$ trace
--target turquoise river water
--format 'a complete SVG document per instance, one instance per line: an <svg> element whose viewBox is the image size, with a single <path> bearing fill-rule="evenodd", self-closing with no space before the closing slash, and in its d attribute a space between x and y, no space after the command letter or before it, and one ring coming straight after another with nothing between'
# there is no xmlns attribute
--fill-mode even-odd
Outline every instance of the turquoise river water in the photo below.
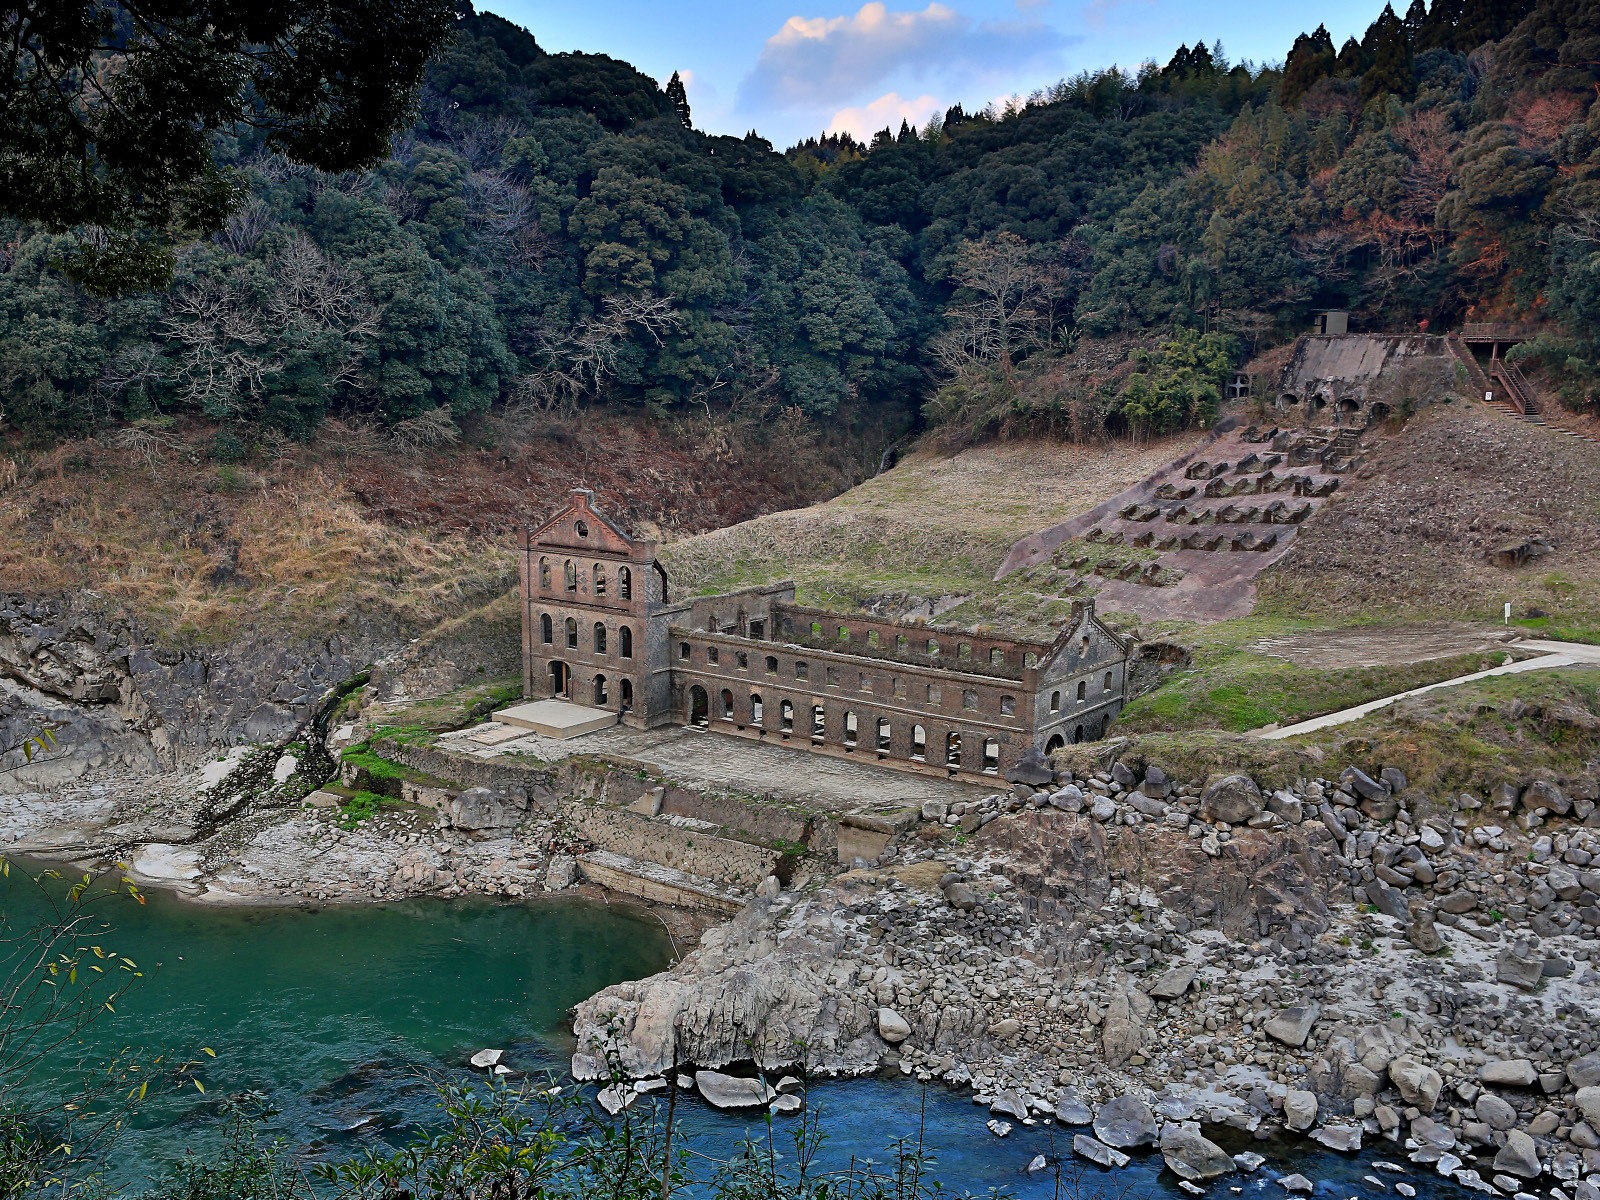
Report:
<svg viewBox="0 0 1600 1200"><path fill-rule="evenodd" d="M477 1048L502 1046L517 1069L563 1071L572 1046L564 1022L571 1006L610 983L651 974L667 965L671 947L662 925L647 912L578 899L548 899L526 904L432 900L319 908L206 908L153 892L142 907L122 897L98 910L114 929L97 940L136 961L148 977L87 1032L77 1051L85 1062L106 1061L128 1046L201 1058L201 1046L217 1051L205 1067L206 1096L190 1091L152 1105L118 1146L116 1176L132 1191L184 1151L202 1152L215 1126L216 1097L245 1089L264 1092L278 1111L269 1127L307 1157L344 1157L382 1140L397 1143L432 1122L434 1098L424 1073L459 1070ZM1053 1170L1029 1176L1024 1168L1036 1154L1065 1158L1073 1195L1183 1196L1155 1155L1113 1175L1070 1159L1070 1130L1018 1127L1009 1138L996 1139L983 1128L988 1114L962 1095L896 1080L817 1082L809 1095L829 1135L823 1160L840 1165L853 1156L886 1161L889 1143L925 1128L947 1194L1001 1189L1026 1200L1047 1200L1057 1189ZM1398 1146L1352 1159L1295 1145L1293 1163L1213 1184L1212 1195L1284 1195L1272 1178L1295 1169L1321 1182L1319 1195L1349 1197L1372 1192L1361 1180L1372 1157L1400 1158ZM687 1136L711 1154L723 1154L759 1123L688 1102L680 1108ZM45 911L40 893L15 872L0 888L6 927L14 930ZM1460 1191L1417 1168L1408 1176L1423 1197ZM1228 1149L1274 1151L1241 1135Z"/></svg>

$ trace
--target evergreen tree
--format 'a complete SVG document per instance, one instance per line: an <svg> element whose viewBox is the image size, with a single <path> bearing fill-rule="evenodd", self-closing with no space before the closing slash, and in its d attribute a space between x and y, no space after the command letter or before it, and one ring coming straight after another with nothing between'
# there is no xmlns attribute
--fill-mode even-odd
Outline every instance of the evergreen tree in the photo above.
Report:
<svg viewBox="0 0 1600 1200"><path fill-rule="evenodd" d="M1336 56L1331 36L1324 25L1319 25L1312 35L1302 34L1297 37L1286 62L1280 87L1280 103L1286 107L1294 104L1320 79L1333 73Z"/></svg>
<svg viewBox="0 0 1600 1200"><path fill-rule="evenodd" d="M678 72L674 71L665 88L666 97L675 111L679 121L684 128L692 128L691 110L684 85Z"/></svg>
<svg viewBox="0 0 1600 1200"><path fill-rule="evenodd" d="M1363 41L1362 49L1370 65L1362 75L1361 94L1364 101L1387 93L1409 98L1415 91L1415 79L1411 46L1406 27L1387 3L1378 19L1370 26Z"/></svg>

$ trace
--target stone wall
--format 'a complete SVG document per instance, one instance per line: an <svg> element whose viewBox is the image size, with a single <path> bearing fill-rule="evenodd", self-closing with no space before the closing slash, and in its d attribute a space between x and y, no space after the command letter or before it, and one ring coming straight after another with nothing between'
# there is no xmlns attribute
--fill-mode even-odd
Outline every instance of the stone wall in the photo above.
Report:
<svg viewBox="0 0 1600 1200"><path fill-rule="evenodd" d="M779 854L762 847L674 825L625 810L572 799L562 804L562 811L572 828L581 836L602 849L633 858L656 863L738 888L753 889L776 870Z"/></svg>

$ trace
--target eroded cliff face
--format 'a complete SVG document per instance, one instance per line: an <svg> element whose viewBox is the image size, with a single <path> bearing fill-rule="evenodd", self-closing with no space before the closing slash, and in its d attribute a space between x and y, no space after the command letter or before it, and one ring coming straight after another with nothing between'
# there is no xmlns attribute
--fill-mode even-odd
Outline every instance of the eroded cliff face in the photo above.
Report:
<svg viewBox="0 0 1600 1200"><path fill-rule="evenodd" d="M849 872L810 894L788 893L758 900L669 972L609 988L577 1007L575 1025L582 1051L593 1055L595 1071L609 1055L631 1076L659 1075L677 1062L716 1067L749 1059L768 1071L803 1063L809 1070L848 1075L876 1071L899 1038L880 1029L880 1007L890 1007L911 1028L906 1043L947 1059L956 1079L1003 1058L1054 1080L1060 1052L1070 1046L1087 1060L1118 1067L1140 1051L1151 1000L1108 951L1136 940L1172 962L1211 940L1242 941L1270 938L1283 949L1308 945L1331 926L1325 861L1300 830L1242 830L1213 858L1182 831L1152 822L1136 827L1104 825L1088 816L1046 808L1015 813L981 829L968 849L977 864L928 859L890 870Z"/></svg>
<svg viewBox="0 0 1600 1200"><path fill-rule="evenodd" d="M57 729L58 749L41 761L23 766L20 754L0 765L15 769L0 777L0 791L50 787L101 766L118 765L140 770L171 769L211 758L218 747L247 742L275 743L292 736L328 689L398 643L397 636L378 634L354 639L344 634L293 636L245 632L219 645L179 649L162 644L126 616L99 608L91 596L31 598L0 593L0 745L10 745L20 733L48 725Z"/></svg>

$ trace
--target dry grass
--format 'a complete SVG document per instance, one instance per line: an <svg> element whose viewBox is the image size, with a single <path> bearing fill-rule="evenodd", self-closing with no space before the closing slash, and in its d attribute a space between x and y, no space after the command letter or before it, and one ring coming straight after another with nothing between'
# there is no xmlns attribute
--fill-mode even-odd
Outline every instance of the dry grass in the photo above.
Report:
<svg viewBox="0 0 1600 1200"><path fill-rule="evenodd" d="M828 501L808 508L769 515L670 544L664 554L680 592L703 593L794 578L800 602L941 618L956 623L997 625L1019 634L1042 633L1070 602L1046 591L1033 592L1034 580L1025 572L993 584L994 573L1016 539L1059 522L1122 491L1195 443L1201 435L1191 434L1145 442L1089 446L1037 441L987 444L947 456L924 450L908 456L898 466Z"/></svg>
<svg viewBox="0 0 1600 1200"><path fill-rule="evenodd" d="M429 626L511 586L515 570L510 548L476 537L397 529L374 520L349 496L338 474L323 468L255 473L242 469L176 464L157 477L106 454L84 451L72 466L0 494L0 577L8 588L29 592L90 591L124 605L157 630L193 638L223 637L243 625L285 628L328 625L328 618L346 614L383 627L416 629Z"/></svg>

